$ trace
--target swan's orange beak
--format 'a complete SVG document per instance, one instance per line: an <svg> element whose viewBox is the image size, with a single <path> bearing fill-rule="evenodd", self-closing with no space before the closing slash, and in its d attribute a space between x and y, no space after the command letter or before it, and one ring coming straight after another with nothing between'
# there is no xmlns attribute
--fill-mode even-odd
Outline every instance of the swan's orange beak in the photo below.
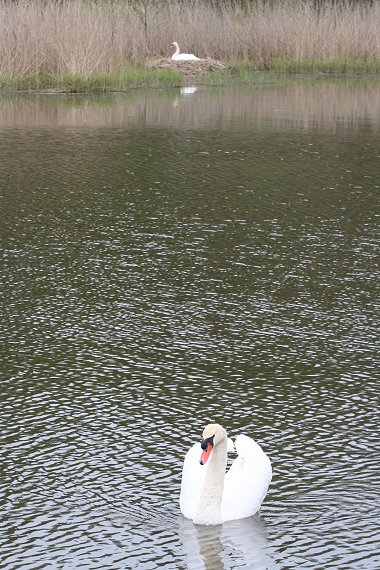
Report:
<svg viewBox="0 0 380 570"><path fill-rule="evenodd" d="M210 443L208 443L206 448L203 451L201 455L200 462L201 465L204 465L207 461L210 455L213 448L213 445Z"/></svg>

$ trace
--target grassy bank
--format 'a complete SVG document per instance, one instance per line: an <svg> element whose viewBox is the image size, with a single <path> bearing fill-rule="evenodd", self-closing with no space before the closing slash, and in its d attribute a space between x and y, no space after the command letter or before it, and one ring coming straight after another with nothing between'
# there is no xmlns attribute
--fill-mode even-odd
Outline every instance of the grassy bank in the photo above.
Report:
<svg viewBox="0 0 380 570"><path fill-rule="evenodd" d="M42 91L75 93L86 92L101 92L124 91L138 87L166 87L179 86L183 84L184 79L182 74L173 70L161 70L155 71L144 68L144 64L130 64L125 70L118 73L99 73L95 72L90 74L72 73L65 73L58 75L48 74L44 75L39 73L21 76L13 75L5 75L0 78L0 90L7 91Z"/></svg>
<svg viewBox="0 0 380 570"><path fill-rule="evenodd" d="M347 74L351 75L364 74L376 74L380 73L380 60L362 60L358 59L350 60L335 59L327 60L315 58L316 59L299 59L279 58L266 62L259 61L255 62L248 61L232 62L229 65L232 74L242 77L246 76L252 78L253 71L271 71L277 73L282 73L291 74L295 73L332 74Z"/></svg>
<svg viewBox="0 0 380 570"><path fill-rule="evenodd" d="M184 51L196 53L200 57L211 57L231 64L234 77L246 77L253 70L272 70L276 72L378 73L380 66L380 1L347 3L343 0L333 3L310 0L273 0L269 1L212 3L193 0L184 3L177 0L166 2L155 0L133 0L108 2L84 0L57 2L53 0L19 0L0 4L0 89L54 89L71 91L92 90L121 90L139 85L181 85L182 77L172 70L149 71L144 69L139 63L156 57L171 56L171 41L177 40Z"/></svg>
<svg viewBox="0 0 380 570"><path fill-rule="evenodd" d="M360 77L371 75L375 77L380 77L380 62L346 62L337 60L329 62L315 60L274 60L271 67L263 67L257 62L237 62L229 64L230 74L216 72L189 78L176 70L151 70L143 68L143 64L132 64L118 74L108 73L93 73L89 75L65 73L60 75L44 75L38 74L21 76L5 75L0 78L0 91L39 91L55 93L85 93L123 92L135 88L153 87L151 88L176 87L188 84L217 85L278 83L289 79L292 74L306 74L306 77L334 75L338 77L345 75Z"/></svg>
<svg viewBox="0 0 380 570"><path fill-rule="evenodd" d="M229 74L216 72L201 76L188 78L178 71L169 69L156 70L146 69L144 62L129 64L124 71L117 73L93 73L88 75L65 73L58 75L49 74L15 75L3 75L0 79L0 91L38 91L76 93L88 92L99 93L117 91L126 91L134 88L151 87L155 88L166 87L177 87L188 84L217 85L267 83L273 83L288 79L291 74L324 75L374 76L380 76L380 62L376 61L365 62L358 60L348 61L334 60L330 61L316 60L289 60L279 59L272 61L270 67L259 62L246 61L229 63Z"/></svg>

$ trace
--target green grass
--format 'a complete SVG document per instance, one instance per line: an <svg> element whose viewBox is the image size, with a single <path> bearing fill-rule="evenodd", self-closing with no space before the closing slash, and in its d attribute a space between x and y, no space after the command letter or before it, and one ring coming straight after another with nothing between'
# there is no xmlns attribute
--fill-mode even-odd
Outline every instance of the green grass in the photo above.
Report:
<svg viewBox="0 0 380 570"><path fill-rule="evenodd" d="M126 69L121 75L120 79L123 86L127 88L133 87L150 86L164 87L177 86L181 86L184 81L184 75L176 70L168 69L150 70L142 66L134 66Z"/></svg>
<svg viewBox="0 0 380 570"><path fill-rule="evenodd" d="M80 74L42 75L38 74L18 77L9 75L0 77L0 91L54 91L72 93L82 93L86 92L97 93L113 91L125 91L139 87L177 87L182 85L186 82L186 78L181 72L171 69L152 70L145 67L145 63L141 61L130 65L118 73L84 75ZM271 83L279 80L279 74L317 74L322 73L334 75L346 74L357 75L380 73L380 61L374 60L343 60L301 59L297 60L283 59L275 59L267 62L241 61L228 63L230 73L223 73L215 72L208 74L203 74L195 79L199 83L216 86L221 85L262 83L267 82Z"/></svg>
<svg viewBox="0 0 380 570"><path fill-rule="evenodd" d="M372 60L347 60L335 59L331 60L315 59L304 59L294 60L284 59L276 59L269 63L270 68L277 72L296 73L329 73L333 74L352 73L380 73L380 61Z"/></svg>
<svg viewBox="0 0 380 570"><path fill-rule="evenodd" d="M37 74L19 77L8 75L0 77L0 90L7 91L42 91L51 90L72 93L92 92L125 91L132 88L141 87L162 87L179 86L183 84L184 76L177 71L168 69L158 70L150 70L145 68L143 64L137 64L129 67L117 74L93 74L88 76L80 74L44 75Z"/></svg>
<svg viewBox="0 0 380 570"><path fill-rule="evenodd" d="M239 80L246 81L252 80L253 71L265 71L279 73L324 73L339 74L350 73L361 74L380 73L380 61L376 60L346 60L336 59L332 60L314 59L295 59L279 58L263 62L247 61L233 62L229 65L232 75L236 76Z"/></svg>

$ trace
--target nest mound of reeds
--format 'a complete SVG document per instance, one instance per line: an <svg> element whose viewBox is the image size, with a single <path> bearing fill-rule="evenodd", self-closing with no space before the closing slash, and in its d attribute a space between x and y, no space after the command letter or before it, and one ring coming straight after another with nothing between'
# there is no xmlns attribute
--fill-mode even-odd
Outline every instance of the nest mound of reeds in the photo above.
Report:
<svg viewBox="0 0 380 570"><path fill-rule="evenodd" d="M211 58L201 59L198 61L174 61L169 58L162 58L147 63L147 67L152 70L165 69L172 69L183 73L184 75L195 76L206 73L217 72L225 73L229 72L228 68L220 62Z"/></svg>

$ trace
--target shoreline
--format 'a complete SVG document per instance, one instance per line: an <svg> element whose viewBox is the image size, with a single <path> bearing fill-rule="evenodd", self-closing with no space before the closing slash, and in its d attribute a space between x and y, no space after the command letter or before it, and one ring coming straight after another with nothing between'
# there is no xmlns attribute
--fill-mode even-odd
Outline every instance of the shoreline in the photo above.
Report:
<svg viewBox="0 0 380 570"><path fill-rule="evenodd" d="M0 94L19 93L70 94L91 93L95 94L108 93L121 93L140 88L178 88L190 85L217 86L274 84L285 81L340 79L358 80L363 79L380 79L380 61L367 61L355 60L349 61L333 60L329 61L317 60L275 60L270 64L251 61L229 62L217 62L221 67L221 71L209 70L209 62L203 59L208 65L189 70L188 62L184 62L183 71L180 62L160 59L164 66L153 68L152 62L140 61L129 65L118 74L112 73L92 74L87 76L82 74L38 75L25 77L9 76L0 78Z"/></svg>

